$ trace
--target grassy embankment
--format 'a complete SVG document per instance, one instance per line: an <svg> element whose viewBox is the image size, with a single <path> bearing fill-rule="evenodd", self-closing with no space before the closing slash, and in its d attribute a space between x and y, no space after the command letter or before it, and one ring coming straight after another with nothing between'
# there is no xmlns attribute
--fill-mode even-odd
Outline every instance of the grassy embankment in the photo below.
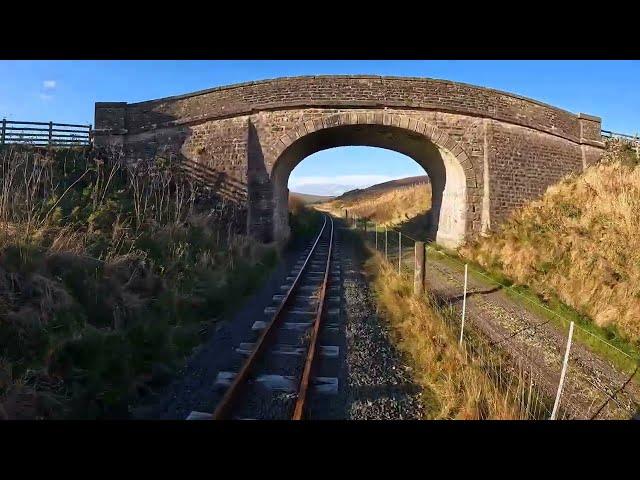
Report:
<svg viewBox="0 0 640 480"><path fill-rule="evenodd" d="M321 209L329 211L339 217L344 217L344 209L348 210L350 219L355 215L362 220L366 219L381 225L397 225L424 214L430 207L431 193L431 187L428 182L414 185L386 189L381 192L374 190L363 190L356 195L346 195L342 198L338 198L320 205Z"/></svg>
<svg viewBox="0 0 640 480"><path fill-rule="evenodd" d="M487 238L480 238L459 250L461 255L477 263L497 279L514 285L513 290L534 300L542 299L551 310L568 320L572 320L593 334L604 339L635 358L640 358L640 221L640 166L634 152L625 143L613 142L602 162L577 175L572 175L548 189L543 198L517 210L498 232ZM623 366L632 367L636 363L580 331L582 340ZM542 314L558 321L558 317L538 307Z"/></svg>
<svg viewBox="0 0 640 480"><path fill-rule="evenodd" d="M424 417L430 419L516 419L541 418L544 414L540 399L525 380L524 372L508 367L499 353L492 350L484 339L469 332L462 347L458 346L459 320L453 310L440 307L429 297L418 298L413 295L412 278L406 273L399 275L395 267L388 264L377 251L363 246L369 256L364 266L373 289L383 317L389 324L393 342L404 355L411 367L414 380L423 390Z"/></svg>
<svg viewBox="0 0 640 480"><path fill-rule="evenodd" d="M153 396L153 390L167 382L188 353L206 337L208 327L255 287L277 260L276 251L235 233L242 220L240 213L228 205L219 211L211 209L213 202L196 185L182 180L173 162L158 157L154 162L125 165L119 156L68 150L49 153L7 148L1 151L0 190L0 418L89 418L126 417L129 406Z"/></svg>
<svg viewBox="0 0 640 480"><path fill-rule="evenodd" d="M297 194L295 195L290 195L288 200L289 220L292 236L297 240L308 240L316 237L322 224L322 214L318 211L310 207L308 203Z"/></svg>

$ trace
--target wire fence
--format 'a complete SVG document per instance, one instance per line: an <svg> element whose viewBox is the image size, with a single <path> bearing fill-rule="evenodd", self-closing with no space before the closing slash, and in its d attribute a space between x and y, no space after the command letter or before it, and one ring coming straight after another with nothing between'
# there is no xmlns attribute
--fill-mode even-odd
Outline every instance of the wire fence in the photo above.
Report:
<svg viewBox="0 0 640 480"><path fill-rule="evenodd" d="M640 409L640 387L637 382L640 357L625 351L581 325L551 309L541 301L520 291L515 287L499 281L477 268L443 251L432 241L415 239L398 229L380 225L354 215L347 220L350 227L359 231L369 245L377 250L380 254L399 274L412 278L416 269L415 242L424 242L426 253L426 284L431 288L427 292L449 313L442 316L454 331L460 331L461 346L482 362L484 357L491 358L486 366L489 371L500 370L499 376L503 377L502 366L497 366L496 351L506 352L514 365L511 369L512 378L516 379L518 394L526 396L528 401L537 396L537 400L527 405L528 418L589 419L636 418ZM495 297L489 295L500 290L507 292L529 307L525 313L513 308L513 303L502 295ZM482 316L490 316L491 322L481 321ZM440 279L438 288L434 288L434 278Z"/></svg>
<svg viewBox="0 0 640 480"><path fill-rule="evenodd" d="M608 139L615 139L630 144L635 151L636 157L640 159L640 137L638 133L632 136L633 135L624 134L605 130L601 130L601 137Z"/></svg>

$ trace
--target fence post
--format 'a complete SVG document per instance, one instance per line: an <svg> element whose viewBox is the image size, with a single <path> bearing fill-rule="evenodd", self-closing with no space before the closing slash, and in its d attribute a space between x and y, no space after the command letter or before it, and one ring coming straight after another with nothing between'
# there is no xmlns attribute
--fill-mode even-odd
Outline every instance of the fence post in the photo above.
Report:
<svg viewBox="0 0 640 480"><path fill-rule="evenodd" d="M346 208L344 211L344 215L345 219L348 219L348 211Z"/></svg>
<svg viewBox="0 0 640 480"><path fill-rule="evenodd" d="M566 349L561 373L560 380L554 405L553 409L550 420L556 420L558 410L559 406L564 383L568 362L572 340L574 324L573 320L570 324L570 326Z"/></svg>
<svg viewBox="0 0 640 480"><path fill-rule="evenodd" d="M464 326L465 323L466 307L467 281L468 277L468 264L465 264L464 285L463 299L462 318L459 345L462 346Z"/></svg>
<svg viewBox="0 0 640 480"><path fill-rule="evenodd" d="M424 293L425 273L425 246L424 242L416 241L414 247L415 255L414 278L414 295L420 296Z"/></svg>
<svg viewBox="0 0 640 480"><path fill-rule="evenodd" d="M89 144L91 147L93 143L92 134L92 124L89 124Z"/></svg>
<svg viewBox="0 0 640 480"><path fill-rule="evenodd" d="M50 147L52 142L53 128L53 122L50 121L49 124L48 143Z"/></svg>
<svg viewBox="0 0 640 480"><path fill-rule="evenodd" d="M375 233L375 247L377 251L378 249L378 227L377 223L374 223Z"/></svg>
<svg viewBox="0 0 640 480"><path fill-rule="evenodd" d="M402 250L402 240L401 233L399 230L398 234L399 242L398 251L399 255L398 262L398 273L400 276L401 272Z"/></svg>
<svg viewBox="0 0 640 480"><path fill-rule="evenodd" d="M5 143L6 122L6 118L3 118L2 123L1 142L2 145L6 144Z"/></svg>
<svg viewBox="0 0 640 480"><path fill-rule="evenodd" d="M388 237L387 226L385 226L385 260L388 260Z"/></svg>

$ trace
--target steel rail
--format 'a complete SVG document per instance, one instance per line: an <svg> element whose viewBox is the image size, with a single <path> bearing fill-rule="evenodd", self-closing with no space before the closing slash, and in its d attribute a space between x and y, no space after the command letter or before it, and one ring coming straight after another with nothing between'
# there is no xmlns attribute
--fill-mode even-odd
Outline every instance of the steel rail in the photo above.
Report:
<svg viewBox="0 0 640 480"><path fill-rule="evenodd" d="M304 262L292 284L268 325L263 331L258 340L254 349L243 365L217 406L211 418L214 420L220 420L227 419L233 406L234 402L238 397L244 384L248 378L255 364L266 348L269 339L282 318L284 310L288 305L294 291L297 287L302 276L323 234L327 224L327 216L325 215L324 222L321 230Z"/></svg>
<svg viewBox="0 0 640 480"><path fill-rule="evenodd" d="M333 237L334 225L333 220L330 216L331 228L329 245L324 277L318 299L318 310L315 318L312 335L309 341L309 346L303 374L300 380L297 397L292 420L302 420L304 413L304 409L310 380L316 357L316 348L322 316L323 315L325 296L329 277L333 246Z"/></svg>

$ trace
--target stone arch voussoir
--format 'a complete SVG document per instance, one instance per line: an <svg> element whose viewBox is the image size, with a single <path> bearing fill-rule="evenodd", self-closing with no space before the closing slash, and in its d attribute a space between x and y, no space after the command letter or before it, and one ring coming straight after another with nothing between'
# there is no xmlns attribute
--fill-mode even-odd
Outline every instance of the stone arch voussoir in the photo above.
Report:
<svg viewBox="0 0 640 480"><path fill-rule="evenodd" d="M328 128L344 125L370 124L394 126L417 133L440 147L448 150L457 159L464 170L467 177L467 186L478 186L478 177L469 157L461 143L457 141L435 125L407 115L384 112L343 112L306 121L280 137L275 143L274 148L275 159L279 158L281 154L296 141L308 134Z"/></svg>

